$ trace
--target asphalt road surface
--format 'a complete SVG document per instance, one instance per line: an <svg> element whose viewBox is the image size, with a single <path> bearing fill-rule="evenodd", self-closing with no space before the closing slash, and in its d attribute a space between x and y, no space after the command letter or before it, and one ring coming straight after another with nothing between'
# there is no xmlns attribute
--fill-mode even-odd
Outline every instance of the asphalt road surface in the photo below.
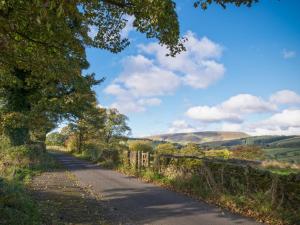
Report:
<svg viewBox="0 0 300 225"><path fill-rule="evenodd" d="M62 163L74 174L81 185L91 187L94 192L102 196L102 200L106 202L116 213L115 221L118 221L118 224L138 224L173 225L230 225L234 224L247 225L256 225L260 224L252 219L246 218L229 212L203 202L197 201L185 196L162 188L149 183L145 183L133 177L127 176L111 170L103 169L87 161L77 159L70 155L54 153L58 160ZM127 218L125 220L120 218Z"/></svg>

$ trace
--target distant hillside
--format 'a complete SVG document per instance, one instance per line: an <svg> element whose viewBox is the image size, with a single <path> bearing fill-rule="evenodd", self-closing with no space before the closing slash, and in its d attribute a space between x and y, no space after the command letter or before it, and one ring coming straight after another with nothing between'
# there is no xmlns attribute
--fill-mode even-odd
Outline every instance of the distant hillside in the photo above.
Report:
<svg viewBox="0 0 300 225"><path fill-rule="evenodd" d="M245 133L241 132L225 132L227 131L221 132L208 131L206 132L201 132L183 133L165 134L146 137L148 139L156 141L163 141L179 143L183 144L190 143L197 143L199 144L208 142L223 141L228 140L239 139L249 137L249 135Z"/></svg>
<svg viewBox="0 0 300 225"><path fill-rule="evenodd" d="M218 147L222 146L231 147L238 145L259 145L263 147L269 147L276 148L280 147L281 148L300 147L300 136L282 136L270 135L267 135L263 136L255 136L242 138L231 140L218 141L214 141L206 143L202 143L203 146L210 147Z"/></svg>

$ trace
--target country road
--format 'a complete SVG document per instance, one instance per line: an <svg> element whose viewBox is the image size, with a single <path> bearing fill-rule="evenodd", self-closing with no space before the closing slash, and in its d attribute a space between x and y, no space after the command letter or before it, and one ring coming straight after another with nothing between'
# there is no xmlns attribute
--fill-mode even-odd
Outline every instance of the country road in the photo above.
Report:
<svg viewBox="0 0 300 225"><path fill-rule="evenodd" d="M167 225L229 225L233 224L248 225L256 225L261 224L251 219L236 215L220 209L203 202L195 201L188 197L162 188L151 184L142 182L135 178L121 174L111 170L103 169L93 164L86 161L77 159L72 156L60 153L53 153L58 160L69 170L74 174L81 185L91 187L94 192L102 196L102 201L104 201L121 217L127 220L124 224L144 224Z"/></svg>

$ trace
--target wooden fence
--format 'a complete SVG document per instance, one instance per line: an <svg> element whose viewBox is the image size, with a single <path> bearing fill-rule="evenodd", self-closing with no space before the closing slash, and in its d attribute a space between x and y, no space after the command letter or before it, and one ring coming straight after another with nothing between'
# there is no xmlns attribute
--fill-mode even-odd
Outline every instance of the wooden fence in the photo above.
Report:
<svg viewBox="0 0 300 225"><path fill-rule="evenodd" d="M155 164L160 164L161 160L164 159L186 159L201 160L205 162L223 163L237 165L243 167L255 167L260 165L261 161L248 160L236 159L224 159L215 157L211 157L187 155L165 154L156 155L154 154L150 154L149 152L133 151L125 151L124 154L123 162L126 164L131 166L131 167L139 169L144 168L155 166Z"/></svg>
<svg viewBox="0 0 300 225"><path fill-rule="evenodd" d="M300 173L292 173L288 175L282 175L274 173L260 167L261 161L256 161L233 159L225 159L213 157L203 157L187 155L171 155L166 154L160 155L135 151L126 151L124 155L123 163L129 165L137 170L141 170L148 167L153 168L154 170L167 177L174 177L181 180L188 179L183 182L192 182L193 185L187 186L186 191L197 193L210 193L214 196L224 192L226 195L241 196L246 197L253 200L253 196L257 193L263 193L265 204L270 204L275 209L280 207L287 211L291 216L300 215L300 211L299 207L300 203ZM189 181L190 177L194 179ZM300 220L300 216L296 217Z"/></svg>

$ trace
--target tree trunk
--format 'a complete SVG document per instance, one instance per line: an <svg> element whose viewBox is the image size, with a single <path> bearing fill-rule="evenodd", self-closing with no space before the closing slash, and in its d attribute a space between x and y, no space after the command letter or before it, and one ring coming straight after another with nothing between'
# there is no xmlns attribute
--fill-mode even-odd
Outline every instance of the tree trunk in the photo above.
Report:
<svg viewBox="0 0 300 225"><path fill-rule="evenodd" d="M14 75L21 81L20 85L16 85L15 87L11 87L7 89L4 96L5 100L4 111L7 113L16 113L24 117L28 115L30 111L31 107L30 103L28 99L29 95L29 91L26 87L26 79L29 75L29 72L23 70L15 69ZM10 140L11 144L15 146L26 144L28 143L30 138L28 125L25 119L20 121L16 121L17 124L14 125L8 124L7 129L4 131Z"/></svg>

